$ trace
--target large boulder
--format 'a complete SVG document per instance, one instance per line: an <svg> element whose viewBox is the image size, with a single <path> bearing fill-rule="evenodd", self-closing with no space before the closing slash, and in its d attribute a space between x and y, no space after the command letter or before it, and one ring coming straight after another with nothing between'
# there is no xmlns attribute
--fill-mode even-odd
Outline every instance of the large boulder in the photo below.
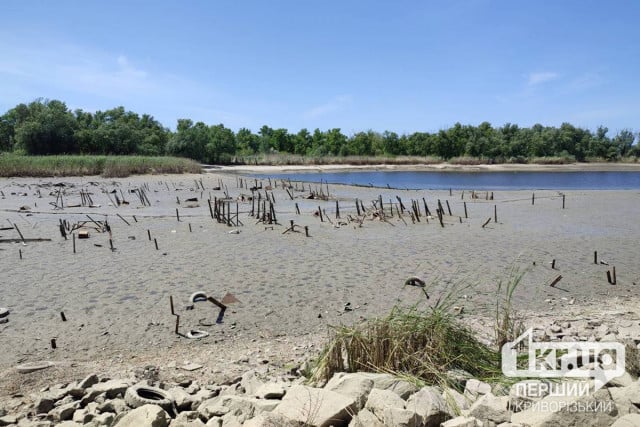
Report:
<svg viewBox="0 0 640 427"><path fill-rule="evenodd" d="M385 427L385 424L379 419L370 411L367 409L362 409L353 418L349 424L349 427Z"/></svg>
<svg viewBox="0 0 640 427"><path fill-rule="evenodd" d="M619 418L615 422L611 427L640 427L640 414L628 414Z"/></svg>
<svg viewBox="0 0 640 427"><path fill-rule="evenodd" d="M169 415L160 406L148 404L132 410L118 420L116 422L115 427L167 427L170 419Z"/></svg>
<svg viewBox="0 0 640 427"><path fill-rule="evenodd" d="M435 387L424 387L410 396L406 403L406 409L418 414L425 427L434 427L438 426L443 422L455 416L439 392Z"/></svg>
<svg viewBox="0 0 640 427"><path fill-rule="evenodd" d="M613 400L618 408L620 415L639 413L640 403L640 383L636 382L628 387L616 387L608 388Z"/></svg>
<svg viewBox="0 0 640 427"><path fill-rule="evenodd" d="M414 384L396 377L390 374L382 373L370 373L360 372L358 374L365 378L371 379L374 382L373 389L389 390L395 393L403 399L407 399L412 394L420 389Z"/></svg>
<svg viewBox="0 0 640 427"><path fill-rule="evenodd" d="M471 407L469 411L469 415L478 419L486 424L492 423L497 424L510 421L511 417L511 412L507 410L509 398L508 396L502 396L498 397L488 392L488 394L482 395Z"/></svg>
<svg viewBox="0 0 640 427"><path fill-rule="evenodd" d="M478 420L473 417L469 417L460 416L453 418L442 423L440 427L476 427Z"/></svg>
<svg viewBox="0 0 640 427"><path fill-rule="evenodd" d="M371 379L360 373L336 373L325 386L324 389L336 392L354 399L358 410L362 409L364 406L370 393L374 386L374 381Z"/></svg>
<svg viewBox="0 0 640 427"><path fill-rule="evenodd" d="M379 420L384 421L384 413L386 409L392 408L405 409L406 402L394 392L389 390L372 389L365 404L365 408L375 415Z"/></svg>
<svg viewBox="0 0 640 427"><path fill-rule="evenodd" d="M311 426L326 427L333 425L346 425L351 420L351 416L355 411L355 403L354 399L348 397L332 391L300 385L296 385L289 390L279 405L274 409L273 413L277 415L281 415L291 420L306 423Z"/></svg>
<svg viewBox="0 0 640 427"><path fill-rule="evenodd" d="M609 426L614 422L618 414L617 406L612 399L608 389L604 388L594 393L582 396L566 396L550 395L537 402L529 409L515 413L511 417L511 422L528 426L582 426L586 427Z"/></svg>

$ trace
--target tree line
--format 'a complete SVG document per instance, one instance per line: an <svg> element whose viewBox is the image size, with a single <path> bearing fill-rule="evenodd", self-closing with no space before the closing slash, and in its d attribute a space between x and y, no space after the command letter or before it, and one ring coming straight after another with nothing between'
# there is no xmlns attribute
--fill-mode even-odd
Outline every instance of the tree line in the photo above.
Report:
<svg viewBox="0 0 640 427"><path fill-rule="evenodd" d="M508 123L498 128L485 121L478 126L457 124L434 133L420 132L399 135L394 132L361 131L347 137L339 128L310 131L304 128L294 134L283 128L275 129L265 125L256 133L244 127L235 132L222 124L212 125L179 118L175 132L165 127L148 114L140 115L120 107L94 113L78 110L70 111L62 100L39 100L27 104L20 104L0 116L0 152L14 152L32 155L65 154L173 155L190 158L204 163L225 164L241 161L245 158L266 153L286 153L307 156L431 156L446 160L465 156L483 159L489 162L525 162L534 158L551 157L563 157L583 161L591 159L619 160L623 158L640 156L640 148L635 142L635 134L629 130L623 130L610 138L607 127L600 126L595 132L564 123L558 128L536 124L529 128Z"/></svg>

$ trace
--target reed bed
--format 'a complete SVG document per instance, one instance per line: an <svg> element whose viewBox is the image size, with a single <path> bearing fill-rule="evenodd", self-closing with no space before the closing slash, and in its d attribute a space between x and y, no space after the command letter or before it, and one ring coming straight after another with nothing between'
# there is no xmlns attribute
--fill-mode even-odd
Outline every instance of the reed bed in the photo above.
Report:
<svg viewBox="0 0 640 427"><path fill-rule="evenodd" d="M92 156L72 155L50 156L28 156L9 154L1 154L0 159L0 177L43 177L100 175L104 177L125 177L138 174L165 174L198 173L202 171L201 166L197 163L188 159L172 157L118 156Z"/></svg>

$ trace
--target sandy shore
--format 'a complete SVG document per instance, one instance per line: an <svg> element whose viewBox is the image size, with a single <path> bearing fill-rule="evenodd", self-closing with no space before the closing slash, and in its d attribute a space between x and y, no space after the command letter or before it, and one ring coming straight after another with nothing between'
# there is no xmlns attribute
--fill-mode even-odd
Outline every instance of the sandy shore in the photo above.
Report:
<svg viewBox="0 0 640 427"><path fill-rule="evenodd" d="M248 355L252 363L277 363L282 369L314 351L327 333L327 325L350 324L387 313L394 305L424 304L420 290L402 286L407 276L419 276L431 284L429 304L444 296L452 286L468 287L459 293L466 316L490 319L494 313L498 282L508 280L512 268L528 271L514 297L517 308L530 313L592 312L609 310L614 305L637 306L640 277L638 258L640 191L565 191L566 208L562 210L562 196L556 191L536 191L535 205L531 205L531 192L512 191L494 192L494 201L457 191L407 191L330 185L330 201L307 200L308 191L294 191L295 201L279 186L272 191L279 225L266 225L251 217L250 190L238 187L238 175L213 173L201 175L147 176L113 180L100 178L0 179L0 228L16 224L26 239L44 238L51 241L0 244L0 307L10 308L9 323L0 324L0 381L11 377L13 386L0 392L16 392L15 365L44 359L61 363L77 376L90 369L117 370L130 365L201 363L213 374L224 375L227 367ZM398 195L407 206L423 197L434 213L439 200L448 201L453 215L444 217L444 228L434 218L413 223L405 211L404 222L395 215L386 222L368 218L360 224L346 219L356 215L355 197L369 209L380 194L386 205ZM232 227L212 221L206 199L222 197L225 187L232 198L245 197L238 205L243 226ZM87 214L96 221L109 220L114 250L110 249L108 234L89 229L89 239L77 239L75 255L72 241L61 238L58 221L88 221ZM215 325L216 309L209 303L199 303L187 311L190 295L198 290L220 299L230 292L241 302L230 305L222 324ZM96 207L69 207L54 209L56 183L64 183L65 206L80 203L79 189L89 191ZM170 295L181 318L181 332L197 329L209 332L211 336L197 341L174 335L175 319L170 312ZM137 196L128 191L148 184L151 206L142 206ZM118 189L130 204L113 207L106 192ZM292 221L309 229L310 237L301 232L282 234ZM606 272L616 266L617 285L607 284ZM1 230L0 239L20 238L15 230ZM332 221L313 215L320 205ZM592 263L595 250L608 265ZM186 198L198 198L196 206L187 208ZM554 287L548 286L559 274L563 279ZM340 205L340 220L335 216L336 199ZM147 234L158 241L158 251ZM464 201L469 217L464 218ZM353 311L343 310L348 302ZM498 222L492 221L497 208ZM222 183L222 190L212 189Z"/></svg>

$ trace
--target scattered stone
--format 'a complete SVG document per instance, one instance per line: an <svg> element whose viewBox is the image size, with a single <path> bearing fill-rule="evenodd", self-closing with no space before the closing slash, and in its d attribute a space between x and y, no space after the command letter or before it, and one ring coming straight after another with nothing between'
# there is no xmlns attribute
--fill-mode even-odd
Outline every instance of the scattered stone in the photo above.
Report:
<svg viewBox="0 0 640 427"><path fill-rule="evenodd" d="M91 387L100 382L99 378L97 374L91 374L81 381L78 385L78 387L82 389L86 389Z"/></svg>
<svg viewBox="0 0 640 427"><path fill-rule="evenodd" d="M450 388L447 388L443 390L442 396L449 408L453 409L453 413L458 413L462 410L469 409L472 403L470 399L461 393L454 389Z"/></svg>
<svg viewBox="0 0 640 427"><path fill-rule="evenodd" d="M0 426L8 426L13 424L17 424L18 420L16 416L10 415L5 415L1 417L0 418Z"/></svg>
<svg viewBox="0 0 640 427"><path fill-rule="evenodd" d="M282 401L274 410L274 414L282 415L292 420L310 424L314 426L325 427L331 425L347 424L350 420L355 408L355 401L352 399L332 391L300 385L294 385L287 393Z"/></svg>
<svg viewBox="0 0 640 427"><path fill-rule="evenodd" d="M62 421L71 420L76 410L78 409L80 402L72 402L62 405L58 406L49 412L49 415L53 417L54 421Z"/></svg>
<svg viewBox="0 0 640 427"><path fill-rule="evenodd" d="M199 413L196 411L185 411L178 414L175 419L171 421L171 427L204 427L205 425L199 418Z"/></svg>
<svg viewBox="0 0 640 427"><path fill-rule="evenodd" d="M280 399L284 396L286 392L286 388L283 383L272 383L274 382L264 384L255 392L254 396L260 399Z"/></svg>
<svg viewBox="0 0 640 427"><path fill-rule="evenodd" d="M167 427L170 419L167 413L160 406L148 404L150 405L144 405L130 411L116 422L115 426L120 427Z"/></svg>
<svg viewBox="0 0 640 427"><path fill-rule="evenodd" d="M626 387L613 387L608 389L612 399L617 407L621 415L622 414L637 413L640 406L640 382L636 382L631 385Z"/></svg>
<svg viewBox="0 0 640 427"><path fill-rule="evenodd" d="M47 413L53 409L54 407L54 400L47 398L41 397L36 401L34 405L34 409L36 414L42 414Z"/></svg>
<svg viewBox="0 0 640 427"><path fill-rule="evenodd" d="M108 399L112 399L118 397L118 396L123 397L127 389L132 384L128 381L115 379L113 380L109 380L105 382L98 383L92 386L89 390L89 396L93 396L92 401L95 397L104 392Z"/></svg>
<svg viewBox="0 0 640 427"><path fill-rule="evenodd" d="M188 371L194 371L203 368L203 365L194 363L188 363L182 366L181 365L181 369Z"/></svg>
<svg viewBox="0 0 640 427"><path fill-rule="evenodd" d="M544 382L540 380L530 379L532 380L524 380L512 385L509 394L508 408L515 413L529 408L533 402L540 400L548 395L549 391Z"/></svg>

